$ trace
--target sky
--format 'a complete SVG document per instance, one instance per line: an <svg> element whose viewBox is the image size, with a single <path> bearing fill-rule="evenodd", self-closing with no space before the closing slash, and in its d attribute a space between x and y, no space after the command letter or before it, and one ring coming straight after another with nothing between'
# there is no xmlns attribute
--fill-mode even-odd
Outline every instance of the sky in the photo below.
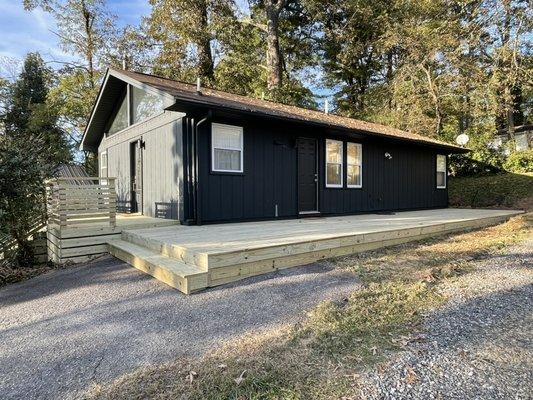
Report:
<svg viewBox="0 0 533 400"><path fill-rule="evenodd" d="M53 17L39 9L29 12L24 10L21 0L0 0L0 59L7 59L11 61L21 60L29 52L39 51L44 59L53 62L53 60L67 60L71 57L60 49L55 33L55 25ZM149 14L150 8L147 0L108 0L108 7L111 13L117 16L117 21L120 26L128 24L137 25L143 15ZM3 70L4 74L9 72Z"/></svg>

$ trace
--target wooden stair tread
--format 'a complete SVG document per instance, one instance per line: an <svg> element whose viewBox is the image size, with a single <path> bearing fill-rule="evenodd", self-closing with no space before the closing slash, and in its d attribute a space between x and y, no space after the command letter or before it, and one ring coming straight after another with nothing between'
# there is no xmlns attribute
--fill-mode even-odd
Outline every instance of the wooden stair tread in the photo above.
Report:
<svg viewBox="0 0 533 400"><path fill-rule="evenodd" d="M184 263L178 260L157 253L145 247L119 239L111 240L108 244L128 253L135 257L142 259L167 270L183 278L200 274L206 274L201 269L193 265Z"/></svg>

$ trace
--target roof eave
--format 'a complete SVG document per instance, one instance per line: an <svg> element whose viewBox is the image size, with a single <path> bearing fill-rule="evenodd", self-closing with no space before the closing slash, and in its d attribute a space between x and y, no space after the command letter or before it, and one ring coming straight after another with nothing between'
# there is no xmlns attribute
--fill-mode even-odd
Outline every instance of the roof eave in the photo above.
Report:
<svg viewBox="0 0 533 400"><path fill-rule="evenodd" d="M89 130L94 117L95 112L100 101L106 84L109 77L110 68L107 68L101 85L98 93L96 102L94 103L87 123L85 127L83 135L79 146L79 150L84 151L94 151L94 146L86 145L87 134Z"/></svg>
<svg viewBox="0 0 533 400"><path fill-rule="evenodd" d="M152 86L143 83L123 74L119 71L112 68L107 68L101 85L98 94L96 102L94 103L79 146L80 151L87 151L96 152L98 147L87 143L87 136L93 122L97 110L100 104L101 99L110 76L112 76L121 80L128 84L158 95L164 98L169 106L174 101L174 97L168 93L160 90Z"/></svg>
<svg viewBox="0 0 533 400"><path fill-rule="evenodd" d="M295 122L305 123L311 125L341 130L348 132L362 132L377 137L404 142L415 143L425 146L442 149L446 149L450 153L466 153L471 150L449 144L443 143L438 143L384 134L362 129L349 128L345 126L301 118L293 118L277 113L269 112L239 104L232 105L226 104L221 104L217 101L213 101L209 96L204 96L201 93L187 96L181 95L174 95L176 103L184 102L193 103L206 107L210 107L228 111L235 111L248 113L265 117L274 117L281 120ZM169 107L170 111L173 106Z"/></svg>

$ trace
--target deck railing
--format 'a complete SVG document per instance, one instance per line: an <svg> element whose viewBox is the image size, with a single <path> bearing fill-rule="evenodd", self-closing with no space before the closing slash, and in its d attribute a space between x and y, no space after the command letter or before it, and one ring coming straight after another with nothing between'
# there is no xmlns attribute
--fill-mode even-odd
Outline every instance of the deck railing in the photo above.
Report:
<svg viewBox="0 0 533 400"><path fill-rule="evenodd" d="M47 181L47 203L48 219L49 223L58 225L60 229L72 227L80 224L97 223L107 223L112 227L116 226L116 201L115 178L81 177L70 177L68 178L55 178Z"/></svg>

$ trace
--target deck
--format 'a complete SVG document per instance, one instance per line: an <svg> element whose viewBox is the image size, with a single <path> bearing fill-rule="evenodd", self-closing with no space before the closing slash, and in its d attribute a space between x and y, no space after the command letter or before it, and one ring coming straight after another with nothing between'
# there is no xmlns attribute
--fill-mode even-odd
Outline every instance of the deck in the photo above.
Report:
<svg viewBox="0 0 533 400"><path fill-rule="evenodd" d="M137 214L117 214L115 226L110 226L108 221L97 219L93 222L87 219L83 220L83 223L73 223L65 227L52 222L48 224L46 234L47 238L48 256L50 260L58 263L87 261L108 252L107 243L111 240L120 238L121 234L124 229L143 229L161 227L167 227L179 224L178 221L153 218Z"/></svg>
<svg viewBox="0 0 533 400"><path fill-rule="evenodd" d="M501 223L521 211L465 209L440 209L432 210L401 212L389 214L372 214L349 216L239 223L198 226L186 226L176 225L146 229L130 227L123 229L119 239L109 240L109 252L124 261L185 293L189 293L209 287L220 285L248 277L294 266L303 265L323 259L355 253L457 231L471 229Z"/></svg>

